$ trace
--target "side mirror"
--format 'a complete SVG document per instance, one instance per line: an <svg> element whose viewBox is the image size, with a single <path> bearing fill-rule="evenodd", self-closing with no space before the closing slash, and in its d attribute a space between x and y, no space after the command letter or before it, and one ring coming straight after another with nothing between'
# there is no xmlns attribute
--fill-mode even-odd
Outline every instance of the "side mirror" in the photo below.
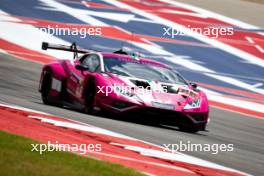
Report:
<svg viewBox="0 0 264 176"><path fill-rule="evenodd" d="M197 89L198 85L195 83L191 82L190 84L194 90Z"/></svg>
<svg viewBox="0 0 264 176"><path fill-rule="evenodd" d="M83 71L89 70L89 67L87 65L79 64L78 64L74 67L78 70Z"/></svg>

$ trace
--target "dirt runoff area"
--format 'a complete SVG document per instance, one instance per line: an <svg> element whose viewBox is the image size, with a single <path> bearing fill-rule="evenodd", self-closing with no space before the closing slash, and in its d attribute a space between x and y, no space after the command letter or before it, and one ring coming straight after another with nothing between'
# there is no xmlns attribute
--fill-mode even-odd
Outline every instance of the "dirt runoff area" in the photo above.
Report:
<svg viewBox="0 0 264 176"><path fill-rule="evenodd" d="M243 0L246 1L257 3L261 3L264 4L264 0Z"/></svg>
<svg viewBox="0 0 264 176"><path fill-rule="evenodd" d="M192 5L199 7L218 13L232 18L237 19L250 24L255 25L259 27L264 28L264 19L263 21L264 15L264 0L176 0L176 1Z"/></svg>

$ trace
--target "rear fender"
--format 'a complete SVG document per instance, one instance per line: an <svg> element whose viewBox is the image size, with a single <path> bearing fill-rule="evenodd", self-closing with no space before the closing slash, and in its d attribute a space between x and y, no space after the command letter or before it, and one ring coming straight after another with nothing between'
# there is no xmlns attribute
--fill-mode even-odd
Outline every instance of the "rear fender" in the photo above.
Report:
<svg viewBox="0 0 264 176"><path fill-rule="evenodd" d="M46 65L43 67L40 79L39 88L39 92L41 92L42 83L44 76L45 75L47 71L51 71L52 77L53 88L55 88L59 93L61 90L61 86L63 81L66 81L67 75L62 65L61 66L61 62L56 62L54 63L53 63ZM54 86L54 81L57 84L55 85Z"/></svg>

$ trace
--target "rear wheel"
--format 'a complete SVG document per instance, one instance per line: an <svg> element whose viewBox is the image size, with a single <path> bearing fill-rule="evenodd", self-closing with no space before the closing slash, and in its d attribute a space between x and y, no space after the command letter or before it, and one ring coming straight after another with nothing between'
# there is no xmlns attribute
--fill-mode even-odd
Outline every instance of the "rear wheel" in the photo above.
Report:
<svg viewBox="0 0 264 176"><path fill-rule="evenodd" d="M50 69L47 69L44 73L42 82L41 87L41 95L43 103L46 104L50 105L51 103L49 96L50 90L51 92L52 78L52 74Z"/></svg>
<svg viewBox="0 0 264 176"><path fill-rule="evenodd" d="M51 69L48 68L48 69L44 71L43 78L41 86L41 95L43 103L49 105L59 106L59 107L63 106L63 97L65 94L65 88L64 82L62 82L61 89L58 95L56 96L51 96L50 94L52 87L52 73Z"/></svg>

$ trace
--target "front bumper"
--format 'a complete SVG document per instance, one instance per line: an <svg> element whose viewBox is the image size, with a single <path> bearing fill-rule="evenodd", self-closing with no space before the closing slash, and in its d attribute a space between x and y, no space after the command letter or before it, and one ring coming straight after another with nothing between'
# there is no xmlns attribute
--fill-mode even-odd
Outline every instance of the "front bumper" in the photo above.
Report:
<svg viewBox="0 0 264 176"><path fill-rule="evenodd" d="M159 108L152 106L148 106L143 103L136 103L128 101L117 99L105 99L105 98L98 101L97 100L97 105L101 108L99 109L104 109L118 114L122 114L127 116L142 117L151 116L151 118L156 120L160 120L163 122L174 123L184 122L195 126L200 129L204 128L208 121L208 112L190 111L191 110L185 111L186 110L180 111L172 110L163 108Z"/></svg>

